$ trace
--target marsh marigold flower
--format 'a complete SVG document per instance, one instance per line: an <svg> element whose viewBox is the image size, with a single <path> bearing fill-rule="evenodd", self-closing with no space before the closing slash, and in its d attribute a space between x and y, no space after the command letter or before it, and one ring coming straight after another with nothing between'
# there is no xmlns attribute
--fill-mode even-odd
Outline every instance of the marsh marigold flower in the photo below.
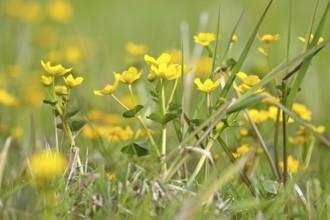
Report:
<svg viewBox="0 0 330 220"><path fill-rule="evenodd" d="M301 166L300 161L293 158L294 157L290 155L289 157L288 155L287 162L287 169L289 173L296 173ZM284 169L284 163L282 162L280 162L279 165L282 169L283 171Z"/></svg>
<svg viewBox="0 0 330 220"><path fill-rule="evenodd" d="M258 76L256 75L249 75L249 77L246 73L242 72L240 72L236 74L236 75L238 79L244 83L239 86L233 86L235 90L239 91L240 92L245 92L252 88L252 87L260 82L260 80ZM253 93L256 94L257 94L263 91L264 90L263 88L259 88L258 90Z"/></svg>
<svg viewBox="0 0 330 220"><path fill-rule="evenodd" d="M141 69L138 73L138 71L135 67L131 67L127 70L122 72L122 74L116 73L114 74L119 74L120 76L119 80L123 83L126 84L132 84L132 83L140 78L142 74L142 70Z"/></svg>
<svg viewBox="0 0 330 220"><path fill-rule="evenodd" d="M53 179L62 175L66 169L67 163L66 159L65 159L64 155L54 151L43 150L34 154L30 157L29 162L31 167L31 171L33 175L36 179Z"/></svg>
<svg viewBox="0 0 330 220"><path fill-rule="evenodd" d="M199 34L194 36L194 42L196 43L204 46L208 46L210 43L211 42L215 40L216 38L215 33L213 32L209 32L211 33L199 33Z"/></svg>
<svg viewBox="0 0 330 220"><path fill-rule="evenodd" d="M81 77L73 78L72 74L70 74L65 78L64 76L64 81L66 85L70 88L75 88L79 86L82 82L83 81L83 77Z"/></svg>
<svg viewBox="0 0 330 220"><path fill-rule="evenodd" d="M55 21L60 22L66 22L71 19L73 13L73 9L72 6L69 1L61 0L52 0L48 3L47 7L47 11L50 18Z"/></svg>
<svg viewBox="0 0 330 220"><path fill-rule="evenodd" d="M300 36L300 37L297 38L302 42L304 43L308 40L305 38ZM314 36L312 33L309 38L309 44L313 41L314 37ZM323 42L324 40L323 36L322 38L321 36L318 40L318 43L316 44L319 44Z"/></svg>
<svg viewBox="0 0 330 220"><path fill-rule="evenodd" d="M235 158L237 158L242 156L247 153L248 153L249 149L250 151L250 146L247 144L243 144L239 147L232 153Z"/></svg>
<svg viewBox="0 0 330 220"><path fill-rule="evenodd" d="M220 79L218 79L214 82L213 83L211 79L206 79L203 84L200 79L201 78L196 78L194 81L195 85L196 84L198 88L198 90L209 93L210 92L214 91L218 86L219 88L220 83Z"/></svg>
<svg viewBox="0 0 330 220"><path fill-rule="evenodd" d="M101 96L110 95L117 89L119 80L121 76L120 74L116 74L115 72L114 76L115 74L115 81L113 85L108 84L108 85L105 86L103 90L94 90L94 94L98 96Z"/></svg>
<svg viewBox="0 0 330 220"><path fill-rule="evenodd" d="M253 121L257 124L262 123L268 119L269 115L268 111L263 110L251 109L250 108L249 113ZM244 114L245 119L248 120L248 118L246 114Z"/></svg>
<svg viewBox="0 0 330 220"><path fill-rule="evenodd" d="M274 42L278 40L279 40L280 36L279 34L272 35L268 34L265 35L264 34L261 38L258 34L257 36L258 40L263 43L265 44L269 44Z"/></svg>
<svg viewBox="0 0 330 220"><path fill-rule="evenodd" d="M47 76L49 77L42 75L41 78L41 83L46 87L50 86L53 82L53 77L51 76Z"/></svg>
<svg viewBox="0 0 330 220"><path fill-rule="evenodd" d="M0 105L9 106L15 106L19 104L19 102L17 98L10 94L4 89L0 89Z"/></svg>
<svg viewBox="0 0 330 220"><path fill-rule="evenodd" d="M54 76L62 76L71 71L73 69L71 68L67 68L67 69L65 68L60 64L53 66L51 66L50 62L44 63L44 61L41 61L41 63L44 69L50 74Z"/></svg>
<svg viewBox="0 0 330 220"><path fill-rule="evenodd" d="M60 96L63 95L68 95L68 90L66 86L57 85L59 86L55 86L55 93Z"/></svg>
<svg viewBox="0 0 330 220"><path fill-rule="evenodd" d="M167 53L163 53L156 59L148 55L146 55L144 56L144 60L150 65L157 67L162 63L164 63L168 64L171 60L171 55Z"/></svg>
<svg viewBox="0 0 330 220"><path fill-rule="evenodd" d="M128 53L134 56L141 56L145 54L148 50L148 47L146 45L142 44L137 44L132 42L128 42L125 44L125 48Z"/></svg>

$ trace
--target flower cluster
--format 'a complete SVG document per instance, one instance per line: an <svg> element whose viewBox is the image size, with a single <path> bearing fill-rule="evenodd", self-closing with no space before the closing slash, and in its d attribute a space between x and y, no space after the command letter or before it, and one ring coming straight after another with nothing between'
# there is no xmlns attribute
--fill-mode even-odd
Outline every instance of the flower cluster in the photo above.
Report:
<svg viewBox="0 0 330 220"><path fill-rule="evenodd" d="M234 89L240 92L246 92L252 88L250 87L252 87L259 83L260 81L259 77L256 75L247 75L247 74L243 72L240 72L236 74L237 78L242 82L242 84L238 86L234 85ZM258 94L262 92L264 89L262 88L260 88L254 92L254 94Z"/></svg>
<svg viewBox="0 0 330 220"><path fill-rule="evenodd" d="M172 80L176 79L180 77L182 73L182 68L185 74L189 72L191 68L188 68L185 64L183 67L179 64L174 64L170 63L171 59L171 55L167 53L162 53L158 58L154 58L148 55L144 55L144 59L150 66L150 71L148 75L148 80L152 82L155 78L159 78L163 80Z"/></svg>

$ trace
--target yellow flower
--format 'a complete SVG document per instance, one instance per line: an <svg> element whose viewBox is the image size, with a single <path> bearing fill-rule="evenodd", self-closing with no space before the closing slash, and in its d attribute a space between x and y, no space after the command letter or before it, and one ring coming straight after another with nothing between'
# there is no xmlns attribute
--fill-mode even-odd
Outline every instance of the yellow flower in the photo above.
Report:
<svg viewBox="0 0 330 220"><path fill-rule="evenodd" d="M312 133L311 133L304 127L302 126L301 125L296 133L296 138L290 137L288 139L290 143L295 144L302 144L306 143L313 137ZM313 125L308 125L310 126L317 132L321 134L324 133L325 129L325 127L323 126L317 126L317 127Z"/></svg>
<svg viewBox="0 0 330 220"><path fill-rule="evenodd" d="M39 179L46 179L50 180L60 176L63 175L67 165L67 162L63 154L53 151L42 150L32 155L29 160L30 165L32 174L34 178Z"/></svg>
<svg viewBox="0 0 330 220"><path fill-rule="evenodd" d="M62 86L58 85L59 86L55 86L55 93L60 96L63 95L67 95L68 94L68 90L66 86Z"/></svg>
<svg viewBox="0 0 330 220"><path fill-rule="evenodd" d="M300 161L295 159L290 155L289 157L288 155L287 162L287 169L289 173L296 173L301 166ZM283 171L284 169L284 163L282 162L280 162L279 165L282 169Z"/></svg>
<svg viewBox="0 0 330 220"><path fill-rule="evenodd" d="M299 36L301 37L298 37L299 40L304 43L307 41L306 38ZM314 37L314 36L315 35L311 34L309 39L309 43L311 43L313 41ZM324 38L322 37L320 37L317 44L319 44L323 42L324 40Z"/></svg>
<svg viewBox="0 0 330 220"><path fill-rule="evenodd" d="M146 45L133 43L134 42L128 42L125 44L125 48L128 53L134 56L141 56L145 54L148 50L148 47Z"/></svg>
<svg viewBox="0 0 330 220"><path fill-rule="evenodd" d="M44 69L50 74L54 76L62 76L71 71L73 69L71 68L67 68L69 69L64 68L61 64L55 66L51 66L49 61L46 63L43 62L45 61L41 61L41 63Z"/></svg>
<svg viewBox="0 0 330 220"><path fill-rule="evenodd" d="M115 74L115 81L113 85L107 84L109 85L105 86L103 90L94 90L94 94L98 96L101 96L110 95L117 89L118 85L119 79L121 76L120 74Z"/></svg>
<svg viewBox="0 0 330 220"><path fill-rule="evenodd" d="M23 128L19 127L16 127L12 129L11 132L11 136L16 137L21 137L23 134Z"/></svg>
<svg viewBox="0 0 330 220"><path fill-rule="evenodd" d="M210 74L212 71L212 59L211 57L203 56L197 60L195 68L196 77L203 79L208 78Z"/></svg>
<svg viewBox="0 0 330 220"><path fill-rule="evenodd" d="M159 66L159 64L163 63L168 64L171 60L171 55L167 53L163 53L156 59L148 55L146 55L144 56L144 60L150 65L157 67Z"/></svg>
<svg viewBox="0 0 330 220"><path fill-rule="evenodd" d="M46 87L50 86L53 82L53 77L51 76L48 77L43 75L41 77L41 83Z"/></svg>
<svg viewBox="0 0 330 220"><path fill-rule="evenodd" d="M312 112L304 105L299 103L293 103L291 111L295 113L300 116L301 119L305 120L310 121L312 116Z"/></svg>
<svg viewBox="0 0 330 220"><path fill-rule="evenodd" d="M19 103L18 99L10 94L4 89L0 89L0 105L11 106L15 106L19 104Z"/></svg>
<svg viewBox="0 0 330 220"><path fill-rule="evenodd" d="M218 79L213 83L211 79L206 79L203 84L200 79L201 78L196 78L194 81L195 85L196 84L198 88L198 90L209 93L210 92L215 90L220 84L220 79Z"/></svg>
<svg viewBox="0 0 330 220"><path fill-rule="evenodd" d="M210 43L211 42L215 40L216 39L215 34L216 33L211 32L209 33L199 33L199 34L194 36L194 42L201 45L206 46L208 46Z"/></svg>
<svg viewBox="0 0 330 220"><path fill-rule="evenodd" d="M258 47L258 51L263 55L266 57L268 57L268 53L261 47Z"/></svg>
<svg viewBox="0 0 330 220"><path fill-rule="evenodd" d="M244 128L241 128L240 131L239 131L241 136L247 136L249 132L248 129Z"/></svg>
<svg viewBox="0 0 330 220"><path fill-rule="evenodd" d="M236 34L235 33L232 37L231 42L233 43L237 42L238 38Z"/></svg>
<svg viewBox="0 0 330 220"><path fill-rule="evenodd" d="M126 71L122 72L122 74L121 74L119 79L122 83L127 84L132 84L132 83L140 78L142 74L142 70L138 72L136 68L135 67L131 67ZM116 72L115 74L117 74Z"/></svg>
<svg viewBox="0 0 330 220"><path fill-rule="evenodd" d="M67 46L66 48L65 46L63 53L65 57L65 59L68 63L72 64L77 63L83 58L83 52L81 48L77 46Z"/></svg>
<svg viewBox="0 0 330 220"><path fill-rule="evenodd" d="M236 74L237 78L238 78L244 83L239 86L233 85L234 89L241 92L245 92L249 90L249 89L260 82L260 80L258 76L254 75L247 76L247 74L243 72L240 72ZM263 88L259 88L258 90L253 93L256 94L257 94L263 91L264 90Z"/></svg>
<svg viewBox="0 0 330 220"><path fill-rule="evenodd" d="M249 149L250 151L250 146L247 144L242 144L240 147L235 150L236 151L232 153L235 158L237 158L242 156L247 153L248 153Z"/></svg>
<svg viewBox="0 0 330 220"><path fill-rule="evenodd" d="M269 118L275 121L277 120L278 108L275 106L270 106L268 109L268 114ZM282 121L282 110L280 110L280 114L278 119L281 123ZM292 123L295 121L291 118L289 118L288 121L288 123Z"/></svg>
<svg viewBox="0 0 330 220"><path fill-rule="evenodd" d="M260 111L256 109L251 109L250 108L249 113L253 121L257 124L262 123L268 119L269 118L269 114L268 112L264 110L260 110ZM248 115L244 114L245 119L248 120L247 116Z"/></svg>
<svg viewBox="0 0 330 220"><path fill-rule="evenodd" d="M169 64L169 65L166 63L159 63L158 67L157 67L153 65L151 67L151 74L164 80L172 80L177 78L181 76L181 71L177 69L178 65L176 64Z"/></svg>
<svg viewBox="0 0 330 220"><path fill-rule="evenodd" d="M268 44L269 44L278 40L279 40L280 36L279 34L272 35L268 34L265 34L267 35L263 35L261 38L258 34L257 36L258 40L263 43Z"/></svg>
<svg viewBox="0 0 330 220"><path fill-rule="evenodd" d="M73 14L73 10L72 6L69 1L61 0L52 0L48 3L47 7L47 11L50 18L55 21L60 22L67 22L71 18Z"/></svg>
<svg viewBox="0 0 330 220"><path fill-rule="evenodd" d="M82 82L83 81L83 77L78 77L74 79L72 75L73 74L69 74L66 78L64 76L64 81L66 85L70 88L75 88L79 86Z"/></svg>

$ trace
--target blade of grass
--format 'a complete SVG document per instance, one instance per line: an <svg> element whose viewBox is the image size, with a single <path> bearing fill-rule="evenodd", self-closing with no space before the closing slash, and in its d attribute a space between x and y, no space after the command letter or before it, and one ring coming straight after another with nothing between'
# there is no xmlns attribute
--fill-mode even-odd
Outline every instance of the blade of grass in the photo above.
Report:
<svg viewBox="0 0 330 220"><path fill-rule="evenodd" d="M304 127L310 132L317 138L321 141L326 145L330 147L330 141L327 139L322 135L316 131L303 120L295 114L289 109L280 103L275 100L274 98L270 97L269 98L273 100L274 104L280 108L287 114L296 122Z"/></svg>
<svg viewBox="0 0 330 220"><path fill-rule="evenodd" d="M219 41L219 37L220 21L220 16L221 6L219 2L218 16L217 21L216 38L214 49L212 60L212 71L213 72L211 73L214 73L216 60L217 56L217 50ZM212 75L212 80L214 76L214 74L213 74Z"/></svg>
<svg viewBox="0 0 330 220"><path fill-rule="evenodd" d="M268 83L272 80L284 70L308 56L315 53L317 51L324 47L324 46L330 42L330 38L325 40L321 43L320 44L309 49L305 52L293 58L289 61L287 62L285 61L280 64L275 68L268 74L258 83L236 100L236 102L228 108L228 112L235 108L237 108L237 105L241 105L241 103L240 102L244 100L253 95L254 92Z"/></svg>
<svg viewBox="0 0 330 220"><path fill-rule="evenodd" d="M8 151L12 140L12 137L8 137L6 140L5 144L2 150L1 149L0 158L0 192L1 190L2 180L5 164L7 160Z"/></svg>
<svg viewBox="0 0 330 220"><path fill-rule="evenodd" d="M224 99L227 95L227 94L233 83L236 77L236 73L239 71L243 64L254 41L257 33L261 24L265 17L273 1L274 0L270 0L267 6L259 20L250 37L241 55L233 69L230 76L227 81L225 85L225 86L220 94L220 100Z"/></svg>
<svg viewBox="0 0 330 220"><path fill-rule="evenodd" d="M287 98L286 106L289 107L293 104L293 100L299 89L308 69L313 57L312 53L311 55L308 56L303 60L301 68L294 81L293 85ZM314 38L310 45L309 44L308 49L312 48L316 45L317 45L319 38L324 28L327 17L330 7L330 1L329 1L320 21L320 22L315 33ZM309 42L308 39L307 42Z"/></svg>

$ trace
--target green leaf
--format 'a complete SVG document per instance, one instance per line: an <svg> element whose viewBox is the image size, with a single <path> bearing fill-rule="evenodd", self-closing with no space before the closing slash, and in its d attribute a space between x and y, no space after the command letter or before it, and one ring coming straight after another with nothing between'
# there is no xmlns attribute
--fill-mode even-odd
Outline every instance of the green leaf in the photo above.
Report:
<svg viewBox="0 0 330 220"><path fill-rule="evenodd" d="M126 111L121 115L126 118L130 118L135 117L138 112L142 109L143 109L144 106L142 105L138 105L133 108L133 109Z"/></svg>
<svg viewBox="0 0 330 220"><path fill-rule="evenodd" d="M74 107L70 107L66 115L66 116L70 118L71 117L77 114L80 110L80 108L78 107L72 106Z"/></svg>
<svg viewBox="0 0 330 220"><path fill-rule="evenodd" d="M137 157L145 156L149 154L150 147L149 142L143 141L145 142L135 142L125 146L121 149L121 153L122 152L126 154L133 155L139 156Z"/></svg>
<svg viewBox="0 0 330 220"><path fill-rule="evenodd" d="M63 124L61 123L59 123L55 126L59 129L63 129Z"/></svg>
<svg viewBox="0 0 330 220"><path fill-rule="evenodd" d="M166 113L164 116L164 117L162 121L163 126L164 125L173 120L179 117L179 116L178 112L168 112L170 113Z"/></svg>
<svg viewBox="0 0 330 220"><path fill-rule="evenodd" d="M77 131L81 129L87 122L86 120L74 120L70 122L70 126L72 131Z"/></svg>
<svg viewBox="0 0 330 220"><path fill-rule="evenodd" d="M253 96L238 102L236 102L231 106L228 108L227 113L228 114L234 113L235 112L240 111L244 109L250 108L258 104L263 99L267 97L265 96Z"/></svg>
<svg viewBox="0 0 330 220"><path fill-rule="evenodd" d="M148 116L146 116L147 118L155 122L162 124L163 122L163 118L161 114L157 112L153 112L155 113L152 113Z"/></svg>
<svg viewBox="0 0 330 220"><path fill-rule="evenodd" d="M52 106L55 106L57 103L57 101L47 100L43 100L44 105L45 104L48 104Z"/></svg>
<svg viewBox="0 0 330 220"><path fill-rule="evenodd" d="M171 102L169 105L169 111L172 111L180 109L182 105L178 103Z"/></svg>
<svg viewBox="0 0 330 220"><path fill-rule="evenodd" d="M275 195L278 194L279 189L280 185L277 181L267 180L263 182L263 187L266 192L270 193Z"/></svg>

